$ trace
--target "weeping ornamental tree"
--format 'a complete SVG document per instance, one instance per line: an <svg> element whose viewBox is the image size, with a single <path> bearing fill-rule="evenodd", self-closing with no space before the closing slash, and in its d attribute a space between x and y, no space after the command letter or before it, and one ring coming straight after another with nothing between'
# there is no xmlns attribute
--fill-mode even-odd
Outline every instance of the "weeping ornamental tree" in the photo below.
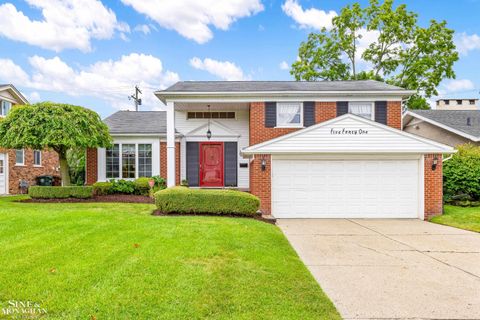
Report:
<svg viewBox="0 0 480 320"><path fill-rule="evenodd" d="M59 157L62 185L70 185L69 165L67 159L67 152L72 149L106 147L111 146L111 139L108 128L101 120L98 114L91 110L78 106L48 102L14 107L4 119L0 121L0 146L9 149L21 149L26 148L39 150L50 149L56 151Z"/></svg>
<svg viewBox="0 0 480 320"><path fill-rule="evenodd" d="M369 6L361 7L359 3L345 6L337 17L333 18L331 31L324 29L317 33L311 33L306 41L301 43L297 61L292 65L291 74L298 80L314 81L319 80L363 80L370 79L384 81L390 84L418 92L407 101L407 106L412 109L429 108L426 99L438 94L437 87L443 79L455 78L454 63L459 59L453 39L454 31L448 28L445 21L439 22L432 19L427 27L419 27L417 14L407 10L404 3L393 9L393 0L386 0L382 3L377 0L370 0Z"/></svg>

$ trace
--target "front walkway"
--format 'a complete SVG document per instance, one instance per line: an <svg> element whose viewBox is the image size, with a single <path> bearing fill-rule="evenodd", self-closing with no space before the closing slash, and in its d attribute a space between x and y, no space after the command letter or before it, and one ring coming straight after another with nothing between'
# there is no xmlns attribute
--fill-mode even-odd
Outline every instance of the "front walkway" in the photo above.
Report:
<svg viewBox="0 0 480 320"><path fill-rule="evenodd" d="M480 319L480 234L417 220L409 220L327 219L323 220L289 219L280 219L277 223L308 268L345 319Z"/></svg>

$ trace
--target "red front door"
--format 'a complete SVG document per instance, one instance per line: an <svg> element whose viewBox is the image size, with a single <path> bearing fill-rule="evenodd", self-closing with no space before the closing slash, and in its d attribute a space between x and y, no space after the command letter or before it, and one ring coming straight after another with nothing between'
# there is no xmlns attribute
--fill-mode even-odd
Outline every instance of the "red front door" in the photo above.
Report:
<svg viewBox="0 0 480 320"><path fill-rule="evenodd" d="M223 142L201 142L200 145L200 158L199 156L200 164L200 187L224 187L224 172L223 149Z"/></svg>

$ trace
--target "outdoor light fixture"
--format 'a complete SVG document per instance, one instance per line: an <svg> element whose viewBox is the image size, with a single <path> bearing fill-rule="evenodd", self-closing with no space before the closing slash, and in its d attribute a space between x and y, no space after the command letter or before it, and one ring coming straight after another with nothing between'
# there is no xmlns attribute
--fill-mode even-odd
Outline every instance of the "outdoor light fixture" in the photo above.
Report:
<svg viewBox="0 0 480 320"><path fill-rule="evenodd" d="M212 133L210 129L210 120L211 116L210 109L210 105L207 105L208 109L208 129L206 135L208 140L210 140L212 136Z"/></svg>
<svg viewBox="0 0 480 320"><path fill-rule="evenodd" d="M438 158L436 154L433 159L432 166L432 171L435 171L438 163Z"/></svg>
<svg viewBox="0 0 480 320"><path fill-rule="evenodd" d="M264 171L266 170L266 160L263 158L261 161L261 170Z"/></svg>

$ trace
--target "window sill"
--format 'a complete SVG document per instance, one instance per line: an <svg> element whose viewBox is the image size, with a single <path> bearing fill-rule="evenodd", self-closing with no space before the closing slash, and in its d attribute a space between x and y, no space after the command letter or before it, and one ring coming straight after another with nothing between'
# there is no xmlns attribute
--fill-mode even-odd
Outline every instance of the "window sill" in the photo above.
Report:
<svg viewBox="0 0 480 320"><path fill-rule="evenodd" d="M306 128L303 126L275 126L274 129L289 128L294 128L299 129Z"/></svg>
<svg viewBox="0 0 480 320"><path fill-rule="evenodd" d="M16 164L13 166L18 167L26 167L26 165L24 164Z"/></svg>
<svg viewBox="0 0 480 320"><path fill-rule="evenodd" d="M41 165L33 165L33 167L38 168L42 168L45 166Z"/></svg>

